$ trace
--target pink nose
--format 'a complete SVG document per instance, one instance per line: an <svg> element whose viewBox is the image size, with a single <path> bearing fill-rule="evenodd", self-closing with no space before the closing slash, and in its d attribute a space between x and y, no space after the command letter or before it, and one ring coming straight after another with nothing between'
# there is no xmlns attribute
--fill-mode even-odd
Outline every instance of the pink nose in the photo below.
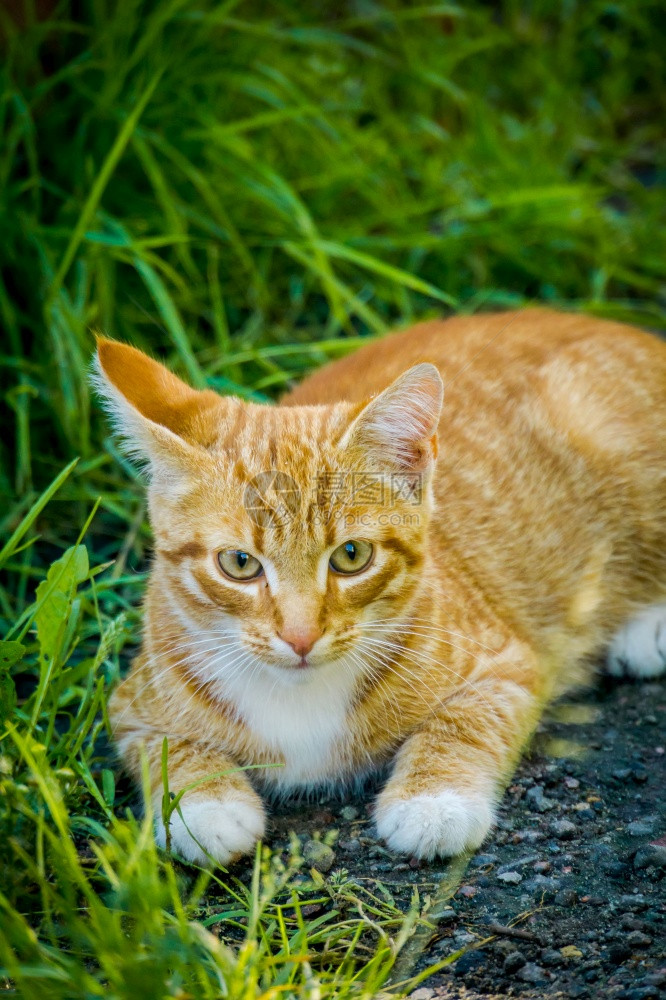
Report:
<svg viewBox="0 0 666 1000"><path fill-rule="evenodd" d="M320 629L312 628L286 628L283 632L279 633L281 639L293 648L297 655L304 657L310 652L314 645L321 635Z"/></svg>

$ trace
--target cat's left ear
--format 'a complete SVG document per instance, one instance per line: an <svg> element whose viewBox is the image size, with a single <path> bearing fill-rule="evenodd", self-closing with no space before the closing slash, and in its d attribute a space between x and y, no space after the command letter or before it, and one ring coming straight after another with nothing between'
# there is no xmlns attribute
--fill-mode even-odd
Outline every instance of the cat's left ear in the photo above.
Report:
<svg viewBox="0 0 666 1000"><path fill-rule="evenodd" d="M92 379L110 414L116 429L123 439L126 450L141 462L148 465L152 479L159 478L167 482L195 466L226 411L224 406L229 402L210 390L199 391L190 387L161 364L131 346L99 337Z"/></svg>
<svg viewBox="0 0 666 1000"><path fill-rule="evenodd" d="M437 429L443 401L443 382L436 367L428 363L421 363L408 370L386 389L367 403L345 434L342 444L358 447L372 454L379 463L400 472L426 472L437 456Z"/></svg>

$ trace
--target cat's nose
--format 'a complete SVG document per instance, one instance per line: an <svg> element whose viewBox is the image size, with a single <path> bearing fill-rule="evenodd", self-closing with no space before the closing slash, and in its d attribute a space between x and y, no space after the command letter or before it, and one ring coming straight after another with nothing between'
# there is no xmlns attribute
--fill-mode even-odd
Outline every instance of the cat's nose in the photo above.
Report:
<svg viewBox="0 0 666 1000"><path fill-rule="evenodd" d="M286 628L278 635L282 640L292 647L297 655L304 657L310 652L316 642L321 636L321 630L314 627L309 628L305 627Z"/></svg>

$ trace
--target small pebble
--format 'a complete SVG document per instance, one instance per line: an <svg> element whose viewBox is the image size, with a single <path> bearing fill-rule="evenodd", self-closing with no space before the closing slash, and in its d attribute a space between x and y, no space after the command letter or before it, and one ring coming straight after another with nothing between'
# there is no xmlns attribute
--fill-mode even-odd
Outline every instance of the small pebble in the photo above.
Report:
<svg viewBox="0 0 666 1000"><path fill-rule="evenodd" d="M480 950L472 950L462 955L455 963L454 967L454 971L457 976L463 976L480 970L486 963L486 956L484 952Z"/></svg>
<svg viewBox="0 0 666 1000"><path fill-rule="evenodd" d="M471 898L476 895L477 891L476 887L469 885L463 885L457 890L457 895L463 896L465 898Z"/></svg>
<svg viewBox="0 0 666 1000"><path fill-rule="evenodd" d="M631 773L631 769L627 768L620 768L612 771L612 776L616 779L620 781L624 781L630 777Z"/></svg>
<svg viewBox="0 0 666 1000"><path fill-rule="evenodd" d="M652 843L638 849L633 862L635 868L640 869L646 868L651 866L662 868L666 868L666 844Z"/></svg>
<svg viewBox="0 0 666 1000"><path fill-rule="evenodd" d="M458 948L466 945L471 944L477 940L477 936L475 934L465 931L459 931L454 934L454 939Z"/></svg>
<svg viewBox="0 0 666 1000"><path fill-rule="evenodd" d="M567 995L570 1000L583 1000L590 996L589 990L585 987L581 985L575 985L570 987L569 991Z"/></svg>
<svg viewBox="0 0 666 1000"><path fill-rule="evenodd" d="M634 931L627 935L627 944L632 948L648 948L652 943L652 938L640 931Z"/></svg>
<svg viewBox="0 0 666 1000"><path fill-rule="evenodd" d="M527 964L524 955L519 951L513 951L507 955L503 963L503 969L506 974L510 975L514 975L516 972Z"/></svg>
<svg viewBox="0 0 666 1000"><path fill-rule="evenodd" d="M616 994L617 1000L659 1000L660 995L660 991L656 988L652 986L641 986L630 989L622 990L620 993Z"/></svg>
<svg viewBox="0 0 666 1000"><path fill-rule="evenodd" d="M624 930L635 931L633 930L645 931L647 926L645 921L639 919L635 916L629 913L622 914L620 921L620 925Z"/></svg>
<svg viewBox="0 0 666 1000"><path fill-rule="evenodd" d="M434 989L425 987L422 987L409 994L408 1000L431 1000L435 995Z"/></svg>
<svg viewBox="0 0 666 1000"><path fill-rule="evenodd" d="M483 867L487 865L495 864L499 860L497 855L491 854L480 854L471 859L470 867L476 868Z"/></svg>
<svg viewBox="0 0 666 1000"><path fill-rule="evenodd" d="M571 889L563 889L556 893L554 901L556 905L569 908L577 903L577 893Z"/></svg>
<svg viewBox="0 0 666 1000"><path fill-rule="evenodd" d="M358 818L359 812L357 808L351 805L347 805L342 808L340 812L341 817L346 821L350 822Z"/></svg>
<svg viewBox="0 0 666 1000"><path fill-rule="evenodd" d="M663 968L649 974L645 978L647 985L651 985L661 989L666 988L666 968Z"/></svg>
<svg viewBox="0 0 666 1000"><path fill-rule="evenodd" d="M657 820L658 816L647 816L631 822L627 825L627 832L632 836L648 836L653 832L655 824Z"/></svg>
<svg viewBox="0 0 666 1000"><path fill-rule="evenodd" d="M545 970L540 966L534 963L527 963L517 971L517 977L526 982L531 983L539 983L544 982L547 978Z"/></svg>
<svg viewBox="0 0 666 1000"><path fill-rule="evenodd" d="M514 843L520 843L525 841L529 843L533 843L544 839L544 834L538 830L526 829L522 830L516 831L512 839Z"/></svg>
<svg viewBox="0 0 666 1000"><path fill-rule="evenodd" d="M541 813L548 811L554 808L556 804L554 801L549 799L544 796L544 789L542 785L536 785L528 790L525 795L525 799L531 809Z"/></svg>
<svg viewBox="0 0 666 1000"><path fill-rule="evenodd" d="M577 832L577 828L575 824L568 820L554 820L550 826L550 830L555 837L560 840L569 840L573 838Z"/></svg>
<svg viewBox="0 0 666 1000"><path fill-rule="evenodd" d="M519 884L522 880L522 876L520 873L513 871L509 871L500 873L496 876L498 880L504 883L509 884Z"/></svg>
<svg viewBox="0 0 666 1000"><path fill-rule="evenodd" d="M620 965L630 958L631 954L630 948L625 943L618 943L611 946L609 950L609 961L614 965Z"/></svg>
<svg viewBox="0 0 666 1000"><path fill-rule="evenodd" d="M525 883L524 888L533 891L533 890L546 889L559 890L561 883L559 879L545 875L537 874Z"/></svg>
<svg viewBox="0 0 666 1000"><path fill-rule="evenodd" d="M303 854L306 862L309 866L320 872L328 872L331 868L335 860L335 853L332 848L318 841L310 840L305 844Z"/></svg>
<svg viewBox="0 0 666 1000"><path fill-rule="evenodd" d="M624 912L628 910L634 912L641 912L647 909L648 905L643 894L639 893L630 894L628 893L620 896L618 902L620 909Z"/></svg>

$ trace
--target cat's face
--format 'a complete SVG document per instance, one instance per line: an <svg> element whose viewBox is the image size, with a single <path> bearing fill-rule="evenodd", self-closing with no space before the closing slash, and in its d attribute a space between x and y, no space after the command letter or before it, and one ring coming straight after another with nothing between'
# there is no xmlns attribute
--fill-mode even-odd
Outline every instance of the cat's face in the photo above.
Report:
<svg viewBox="0 0 666 1000"><path fill-rule="evenodd" d="M202 664L222 679L259 669L286 683L300 683L334 661L349 672L363 672L382 650L389 622L405 614L423 569L431 495L430 485L442 388L434 367L418 365L368 404L269 408L190 389L160 366L132 348L102 340L99 353L99 384L130 447L150 460L150 513L157 547L149 601L162 603L165 648L179 642L185 659L200 676Z"/></svg>

